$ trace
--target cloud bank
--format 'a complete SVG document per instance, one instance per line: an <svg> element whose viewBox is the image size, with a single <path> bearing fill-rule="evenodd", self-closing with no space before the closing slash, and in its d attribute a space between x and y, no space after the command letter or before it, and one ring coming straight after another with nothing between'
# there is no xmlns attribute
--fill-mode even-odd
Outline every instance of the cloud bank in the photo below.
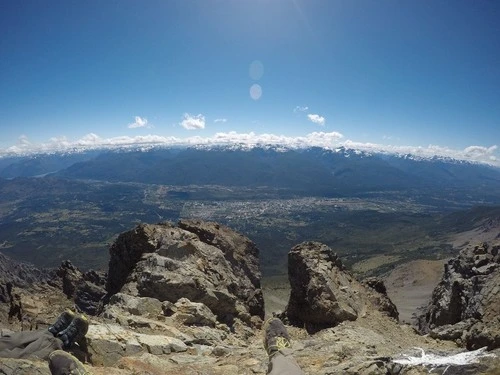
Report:
<svg viewBox="0 0 500 375"><path fill-rule="evenodd" d="M323 126L325 123L325 118L317 114L308 114L307 116L310 121L321 126Z"/></svg>
<svg viewBox="0 0 500 375"><path fill-rule="evenodd" d="M179 124L184 128L188 130L192 130L203 129L205 128L205 117L201 114L200 114L193 116L185 112L183 120Z"/></svg>
<svg viewBox="0 0 500 375"><path fill-rule="evenodd" d="M292 137L267 133L257 134L253 132L247 133L232 132L221 132L208 137L195 136L183 138L156 135L134 136L124 136L109 138L102 138L95 134L91 133L76 141L70 141L66 137L52 138L47 142L39 144L31 143L26 136L20 137L16 145L0 150L0 157L16 156L45 153L66 152L78 152L101 149L140 149L145 150L157 147L227 146L248 149L256 147L275 147L285 149L302 149L310 147L319 147L329 150L336 150L342 147L351 150L364 152L403 155L410 155L416 158L451 158L464 161L477 162L500 167L500 161L497 155L498 151L498 145L488 147L473 145L462 150L433 145L425 146L397 146L358 142L351 140L346 140L342 134L337 132L313 132L303 136ZM204 123L204 116L198 115L202 118L188 117Z"/></svg>
<svg viewBox="0 0 500 375"><path fill-rule="evenodd" d="M128 125L128 128L133 129L133 128L137 128L146 127L148 123L148 121L146 118L142 118L139 116L135 116L135 122Z"/></svg>

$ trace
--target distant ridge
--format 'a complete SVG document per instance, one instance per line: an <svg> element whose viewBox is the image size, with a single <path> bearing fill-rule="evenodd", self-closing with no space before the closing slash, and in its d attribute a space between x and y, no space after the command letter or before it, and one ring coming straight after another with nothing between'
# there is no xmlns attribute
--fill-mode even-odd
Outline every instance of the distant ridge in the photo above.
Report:
<svg viewBox="0 0 500 375"><path fill-rule="evenodd" d="M333 150L320 147L298 148L268 145L264 147L234 144L229 147L218 145L199 145L195 147L153 147L149 150L139 149L96 150L75 154L70 153L39 155L24 158L0 159L0 178L33 177L49 175L61 178L185 186L190 185L211 185L280 188L292 192L322 195L345 195L383 191L409 191L417 189L419 195L423 190L440 193L454 189L456 193L462 189L471 190L479 199L491 196L500 196L500 168L478 163L442 157L426 158L407 154L403 155L360 151L340 146Z"/></svg>
<svg viewBox="0 0 500 375"><path fill-rule="evenodd" d="M210 137L198 137L182 138L153 135L130 137L126 136L104 139L91 133L76 141L59 140L55 139L47 143L15 145L5 149L0 149L0 165L4 159L35 158L47 155L64 155L85 154L89 152L99 153L112 151L121 152L146 152L164 149L184 149L191 148L209 150L251 150L257 148L284 152L292 150L306 150L310 148L320 148L333 152L342 152L347 154L386 155L419 160L437 159L451 161L476 163L500 167L500 163L495 154L497 147L470 146L463 149L452 149L445 147L431 145L427 146L402 146L355 142L350 140L344 140L342 134L335 132L314 132L304 136L288 137L283 135L227 132L229 133L218 133Z"/></svg>

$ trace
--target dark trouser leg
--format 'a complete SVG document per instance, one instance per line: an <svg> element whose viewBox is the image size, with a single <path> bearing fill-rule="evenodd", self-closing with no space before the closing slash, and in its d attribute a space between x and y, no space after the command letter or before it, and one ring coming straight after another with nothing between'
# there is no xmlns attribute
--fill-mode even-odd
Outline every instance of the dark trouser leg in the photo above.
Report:
<svg viewBox="0 0 500 375"><path fill-rule="evenodd" d="M62 348L62 341L55 337L47 330L39 330L37 331L29 331L17 332L7 336L0 337L0 357L7 358L16 358L20 359L25 358L38 358L46 360L52 351Z"/></svg>

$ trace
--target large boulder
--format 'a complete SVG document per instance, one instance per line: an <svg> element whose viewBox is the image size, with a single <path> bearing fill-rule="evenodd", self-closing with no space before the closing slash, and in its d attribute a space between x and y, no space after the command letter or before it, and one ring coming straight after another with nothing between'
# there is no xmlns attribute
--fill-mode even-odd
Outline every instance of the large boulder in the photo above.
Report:
<svg viewBox="0 0 500 375"><path fill-rule="evenodd" d="M89 330L86 336L91 359L94 366L113 366L120 359L125 356L135 355L136 353L146 352L157 355L168 354L174 352L184 352L188 349L185 343L177 338L168 336L164 334L160 335L144 334L135 332L118 325L112 324L108 324L102 325L98 324L94 324L89 326Z"/></svg>
<svg viewBox="0 0 500 375"><path fill-rule="evenodd" d="M106 294L105 286L106 282L106 275L102 273L91 270L84 272L81 271L68 260L62 262L56 273L61 280L63 293L69 298L73 300L80 310L91 315L95 315L101 311L101 300Z"/></svg>
<svg viewBox="0 0 500 375"><path fill-rule="evenodd" d="M106 287L109 296L119 292L133 296L154 298L160 301L176 302L181 298L186 298L191 301L203 303L216 315L219 321L231 324L235 317L250 324L252 316L264 317L263 297L260 287L260 274L257 246L247 238L229 228L216 223L191 220L181 220L177 226L170 223L163 223L154 225L142 224L130 231L121 234L110 248L109 272Z"/></svg>
<svg viewBox="0 0 500 375"><path fill-rule="evenodd" d="M476 246L470 246L462 250L458 256L450 260L445 266L443 277L433 292L431 301L420 320L420 330L424 333L428 332L434 337L455 339L464 344L470 349L475 349L485 346L491 349L500 347L500 322L498 318L500 314L500 244L493 244L483 243Z"/></svg>
<svg viewBox="0 0 500 375"><path fill-rule="evenodd" d="M346 270L337 255L327 245L317 242L304 242L292 248L288 256L288 272L291 289L290 298L284 315L292 325L304 326L311 332L335 326L344 321L352 321L363 315L368 309L375 308L385 311L389 315L397 319L397 309L384 293L385 287L381 281L370 281L371 286L367 287L358 282L351 273ZM384 301L383 305L379 301Z"/></svg>

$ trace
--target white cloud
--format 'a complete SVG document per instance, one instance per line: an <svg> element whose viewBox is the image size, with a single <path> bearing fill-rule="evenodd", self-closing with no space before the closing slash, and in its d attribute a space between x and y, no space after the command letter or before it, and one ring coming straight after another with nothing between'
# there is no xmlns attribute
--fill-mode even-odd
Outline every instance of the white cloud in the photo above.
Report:
<svg viewBox="0 0 500 375"><path fill-rule="evenodd" d="M325 118L317 114L308 114L307 116L310 121L321 126L323 126L325 123Z"/></svg>
<svg viewBox="0 0 500 375"><path fill-rule="evenodd" d="M18 144L23 146L27 146L31 145L31 142L29 141L27 136L23 134L18 139Z"/></svg>
<svg viewBox="0 0 500 375"><path fill-rule="evenodd" d="M267 133L257 134L253 132L247 133L232 132L221 132L209 137L196 136L183 138L154 135L136 136L123 136L104 139L93 133L88 134L82 138L75 141L71 141L65 137L52 138L46 143L37 144L29 142L25 136L21 137L16 145L5 149L0 149L0 157L35 154L40 153L69 152L79 152L96 149L139 149L146 150L154 147L187 146L232 146L247 149L270 146L294 149L300 149L310 147L320 147L330 150L334 150L343 147L351 150L375 153L406 155L411 155L418 158L446 157L466 161L478 162L500 167L500 162L497 145L487 147L474 145L461 150L434 145L423 146L397 146L358 142L344 139L343 135L337 132L313 132L303 136L292 137Z"/></svg>
<svg viewBox="0 0 500 375"><path fill-rule="evenodd" d="M296 106L293 111L295 113L300 112L304 112L308 110L310 108L307 106Z"/></svg>
<svg viewBox="0 0 500 375"><path fill-rule="evenodd" d="M493 154L497 149L497 145L495 145L488 148L481 146L470 146L464 149L464 153L469 157L474 158L479 158L488 157L492 160L495 160L495 157ZM494 159L491 159L492 156Z"/></svg>
<svg viewBox="0 0 500 375"><path fill-rule="evenodd" d="M23 134L18 139L17 143L6 150L10 150L10 154L11 153L15 155L17 154L30 153L32 148L35 147L29 140L27 136ZM0 158L2 155L1 148L0 150Z"/></svg>
<svg viewBox="0 0 500 375"><path fill-rule="evenodd" d="M188 130L204 129L205 127L205 117L201 114L194 116L189 115L191 114L185 113L184 118L180 124L183 127Z"/></svg>
<svg viewBox="0 0 500 375"><path fill-rule="evenodd" d="M135 122L128 125L128 128L136 128L147 127L148 123L148 121L146 118L142 118L139 116L135 116Z"/></svg>
<svg viewBox="0 0 500 375"><path fill-rule="evenodd" d="M226 123L227 121L227 119L225 118L218 118L214 120L214 123Z"/></svg>

